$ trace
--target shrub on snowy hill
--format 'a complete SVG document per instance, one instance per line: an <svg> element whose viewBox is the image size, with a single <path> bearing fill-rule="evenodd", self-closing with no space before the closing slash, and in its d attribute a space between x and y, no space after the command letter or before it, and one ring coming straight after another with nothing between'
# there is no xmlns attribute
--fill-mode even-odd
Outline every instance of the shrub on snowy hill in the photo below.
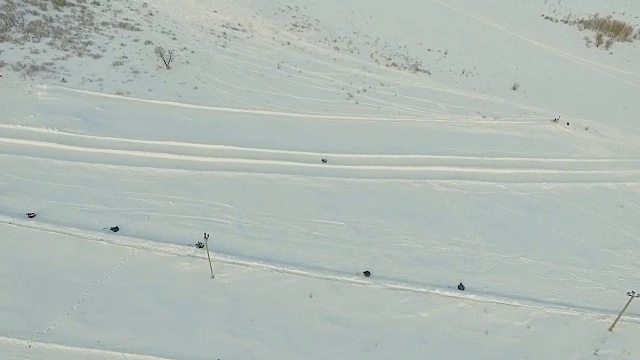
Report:
<svg viewBox="0 0 640 360"><path fill-rule="evenodd" d="M560 22L568 25L577 26L580 31L587 30L593 31L595 34L593 37L585 36L585 42L588 47L593 44L597 47L604 46L604 50L609 50L614 42L630 42L640 39L640 29L636 29L632 24L618 19L614 19L611 15L607 16L601 16L598 12L586 18L574 18L570 15L560 20L555 17L543 14L542 17L547 20L557 23Z"/></svg>
<svg viewBox="0 0 640 360"><path fill-rule="evenodd" d="M163 62L166 69L171 69L171 63L173 60L173 51L171 50L166 49L162 47L156 47L154 51L156 55L158 55L162 62Z"/></svg>
<svg viewBox="0 0 640 360"><path fill-rule="evenodd" d="M53 73L62 67L60 62L74 58L82 58L89 57L96 61L113 50L113 42L116 37L142 43L138 38L129 35L129 33L142 32L141 24L125 16L125 13L134 13L134 9L123 10L122 6L107 1L103 6L99 1L77 0L5 0L0 3L0 43L5 43L8 51L3 59L14 71L18 72L24 77L32 75L45 67ZM120 43L120 48L128 44Z"/></svg>
<svg viewBox="0 0 640 360"><path fill-rule="evenodd" d="M638 39L639 33L634 31L634 27L626 22L614 19L611 16L603 17L598 14L595 14L586 19L577 20L577 25L582 29L586 29L594 31L600 36L608 36L611 40L620 42L624 41L631 42L634 38Z"/></svg>
<svg viewBox="0 0 640 360"><path fill-rule="evenodd" d="M67 4L66 0L53 0L53 4L55 8L60 8L67 5Z"/></svg>

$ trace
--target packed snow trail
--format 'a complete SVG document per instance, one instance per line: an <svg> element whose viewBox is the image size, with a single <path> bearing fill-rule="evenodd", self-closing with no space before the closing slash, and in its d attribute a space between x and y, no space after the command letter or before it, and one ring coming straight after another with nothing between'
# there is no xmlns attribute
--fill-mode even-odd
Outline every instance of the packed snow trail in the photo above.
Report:
<svg viewBox="0 0 640 360"><path fill-rule="evenodd" d="M592 317L598 319L605 317L612 317L616 315L616 311L585 307L578 304L570 304L504 294L483 293L469 289L463 292L456 290L454 284L448 287L404 282L377 276L370 280L363 278L359 275L350 275L333 271L329 269L323 269L284 263L274 263L261 259L254 259L226 253L213 249L210 255L216 264L226 264L276 272L290 275L301 276L316 279L341 282L361 286L370 286L394 291L420 293L474 301L542 310L549 312ZM207 256L202 251L183 246L177 246L160 242L115 235L100 235L76 229L54 227L50 225L19 221L0 216L0 224L22 227L47 232L71 236L86 240L102 242L127 247L132 249L125 259L107 275L92 285L72 308L72 312L79 304L98 283L106 279L128 261L137 249L160 253L165 255L195 257L205 260ZM640 324L640 315L630 311L621 321ZM33 342L55 327L55 323L48 328L34 335Z"/></svg>

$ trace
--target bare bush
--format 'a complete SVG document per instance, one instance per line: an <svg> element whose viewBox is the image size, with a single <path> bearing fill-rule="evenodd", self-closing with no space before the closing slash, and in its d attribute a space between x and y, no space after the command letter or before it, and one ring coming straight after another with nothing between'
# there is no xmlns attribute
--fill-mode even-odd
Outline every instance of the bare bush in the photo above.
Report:
<svg viewBox="0 0 640 360"><path fill-rule="evenodd" d="M130 23L125 21L122 21L118 23L114 26L117 28L129 31L142 31L140 28Z"/></svg>
<svg viewBox="0 0 640 360"><path fill-rule="evenodd" d="M18 24L19 18L16 9L16 4L11 0L7 0L6 2L0 5L0 42L10 41L11 37L10 33L14 27Z"/></svg>
<svg viewBox="0 0 640 360"><path fill-rule="evenodd" d="M49 71L49 67L54 63L43 63L39 64L33 63L26 63L18 61L18 62L11 64L11 67L14 72L22 72L23 76L27 76L32 77L35 73Z"/></svg>
<svg viewBox="0 0 640 360"><path fill-rule="evenodd" d="M50 2L51 1L43 0L25 0L25 3L33 6L38 8L42 11L47 11L48 9L48 5Z"/></svg>
<svg viewBox="0 0 640 360"><path fill-rule="evenodd" d="M606 40L604 46L605 44L605 49L608 50L610 49L613 43L613 40L610 38Z"/></svg>
<svg viewBox="0 0 640 360"><path fill-rule="evenodd" d="M24 30L25 34L33 37L39 40L46 37L49 37L50 33L49 32L49 28L41 19L37 19L30 22L25 26Z"/></svg>
<svg viewBox="0 0 640 360"><path fill-rule="evenodd" d="M596 47L600 47L604 42L604 37L602 33L597 33L595 37L595 43Z"/></svg>
<svg viewBox="0 0 640 360"><path fill-rule="evenodd" d="M155 54L157 54L163 62L167 70L171 68L171 64L173 57L173 52L170 50L165 49L161 47L156 47L155 50Z"/></svg>

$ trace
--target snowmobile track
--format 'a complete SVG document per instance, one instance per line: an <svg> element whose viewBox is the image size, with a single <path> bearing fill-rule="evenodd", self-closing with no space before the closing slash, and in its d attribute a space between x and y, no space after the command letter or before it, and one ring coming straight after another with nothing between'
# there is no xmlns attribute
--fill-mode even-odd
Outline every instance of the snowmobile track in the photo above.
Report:
<svg viewBox="0 0 640 360"><path fill-rule="evenodd" d="M360 286L366 286L396 291L405 291L439 296L471 301L542 310L548 312L582 316L605 320L615 317L617 313L608 310L571 304L549 301L542 299L520 297L502 294L475 292L469 286L465 292L455 290L455 285L451 287L433 284L405 282L377 276L365 279L358 275L335 271L326 269L265 261L261 259L220 252L212 251L212 261L217 263L245 267L322 280L340 282ZM105 235L77 229L23 221L6 217L0 215L0 224L14 226L75 237L81 239L100 242L142 250L175 256L199 258L206 261L207 257L200 249L195 249L189 246L170 244L145 239L112 235ZM620 321L640 324L640 315L628 313Z"/></svg>

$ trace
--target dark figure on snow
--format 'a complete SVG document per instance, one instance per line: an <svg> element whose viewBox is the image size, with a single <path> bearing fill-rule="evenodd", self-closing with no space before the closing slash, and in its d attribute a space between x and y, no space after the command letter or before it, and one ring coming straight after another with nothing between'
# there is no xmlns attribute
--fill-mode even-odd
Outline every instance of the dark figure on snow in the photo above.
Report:
<svg viewBox="0 0 640 360"><path fill-rule="evenodd" d="M205 244L201 242L197 242L199 243L196 243L196 247L199 248L204 248Z"/></svg>
<svg viewBox="0 0 640 360"><path fill-rule="evenodd" d="M365 277L369 277L371 275L370 271L364 271L363 273Z"/></svg>
<svg viewBox="0 0 640 360"><path fill-rule="evenodd" d="M464 286L461 281L458 286L457 285L458 290L463 291L465 290L465 286Z"/></svg>
<svg viewBox="0 0 640 360"><path fill-rule="evenodd" d="M324 158L320 161L322 161L322 163L327 163L327 159Z"/></svg>
<svg viewBox="0 0 640 360"><path fill-rule="evenodd" d="M109 229L113 232L117 232L119 231L119 227L117 226L113 227L112 227Z"/></svg>

